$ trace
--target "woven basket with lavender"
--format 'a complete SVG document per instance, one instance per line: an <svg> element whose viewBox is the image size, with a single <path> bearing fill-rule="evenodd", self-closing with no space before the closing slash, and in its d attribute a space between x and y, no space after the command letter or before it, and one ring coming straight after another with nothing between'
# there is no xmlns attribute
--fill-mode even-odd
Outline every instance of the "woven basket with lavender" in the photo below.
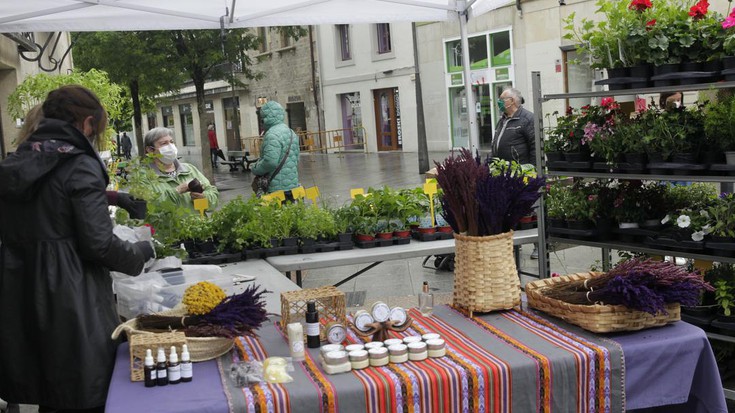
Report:
<svg viewBox="0 0 735 413"><path fill-rule="evenodd" d="M581 273L535 281L526 285L529 306L537 309L593 332L629 331L663 325L680 320L680 305L688 306L697 305L701 292L713 290L698 273L689 271L672 263L633 259L620 263L608 273Z"/></svg>

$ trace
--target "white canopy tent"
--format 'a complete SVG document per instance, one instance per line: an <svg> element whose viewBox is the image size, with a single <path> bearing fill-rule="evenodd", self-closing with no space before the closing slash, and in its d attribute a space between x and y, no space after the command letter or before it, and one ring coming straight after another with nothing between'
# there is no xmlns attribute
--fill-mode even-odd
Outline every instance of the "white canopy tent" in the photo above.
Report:
<svg viewBox="0 0 735 413"><path fill-rule="evenodd" d="M462 50L468 50L466 22L468 18L488 12L510 3L515 0L271 0L264 1L244 0L113 0L0 0L0 33L21 32L78 31L118 31L239 28L272 26L364 23L379 23L407 21L443 21L459 19ZM476 116L470 116L470 148L477 148L478 136ZM465 82L468 109L475 107L474 97L469 82ZM464 79L469 79L469 54L463 52Z"/></svg>

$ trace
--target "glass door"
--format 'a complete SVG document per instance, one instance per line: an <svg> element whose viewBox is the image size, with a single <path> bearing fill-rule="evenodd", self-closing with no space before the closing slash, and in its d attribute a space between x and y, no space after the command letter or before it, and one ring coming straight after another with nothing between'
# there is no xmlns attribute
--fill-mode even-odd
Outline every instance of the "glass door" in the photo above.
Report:
<svg viewBox="0 0 735 413"><path fill-rule="evenodd" d="M396 103L396 89L395 88L385 89L374 90L374 98L376 125L377 145L379 151L389 151L399 149L398 129Z"/></svg>

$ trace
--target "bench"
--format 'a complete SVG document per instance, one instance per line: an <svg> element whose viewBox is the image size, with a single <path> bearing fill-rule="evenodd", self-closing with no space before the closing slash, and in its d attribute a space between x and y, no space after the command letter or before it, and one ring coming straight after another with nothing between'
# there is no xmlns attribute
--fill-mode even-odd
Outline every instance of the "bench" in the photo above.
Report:
<svg viewBox="0 0 735 413"><path fill-rule="evenodd" d="M245 172L250 171L250 164L257 162L258 158L254 159L249 158L250 154L248 151L228 151L227 155L228 161L220 161L221 164L227 165L230 167L230 171L237 171L240 167Z"/></svg>

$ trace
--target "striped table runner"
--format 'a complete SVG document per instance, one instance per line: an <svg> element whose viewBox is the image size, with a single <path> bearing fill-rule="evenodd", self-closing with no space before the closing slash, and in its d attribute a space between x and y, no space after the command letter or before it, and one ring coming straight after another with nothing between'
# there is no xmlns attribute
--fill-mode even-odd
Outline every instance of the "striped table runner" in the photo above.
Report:
<svg viewBox="0 0 735 413"><path fill-rule="evenodd" d="M440 334L447 344L447 357L364 369L331 376L324 373L318 361L318 349L309 351L305 362L295 363L292 375L294 381L286 384L261 384L245 388L237 388L229 378L230 367L235 361L262 360L269 356L289 356L286 336L276 322L261 327L259 338L241 337L236 340L236 350L218 359L231 412L479 412L624 412L623 354L618 344L564 324L564 328L535 313L515 310L493 313L470 319L450 307L438 305L433 316L425 317L414 309L409 312L414 321L411 328L393 336L400 337L431 332ZM348 334L349 343L363 343L351 330Z"/></svg>

